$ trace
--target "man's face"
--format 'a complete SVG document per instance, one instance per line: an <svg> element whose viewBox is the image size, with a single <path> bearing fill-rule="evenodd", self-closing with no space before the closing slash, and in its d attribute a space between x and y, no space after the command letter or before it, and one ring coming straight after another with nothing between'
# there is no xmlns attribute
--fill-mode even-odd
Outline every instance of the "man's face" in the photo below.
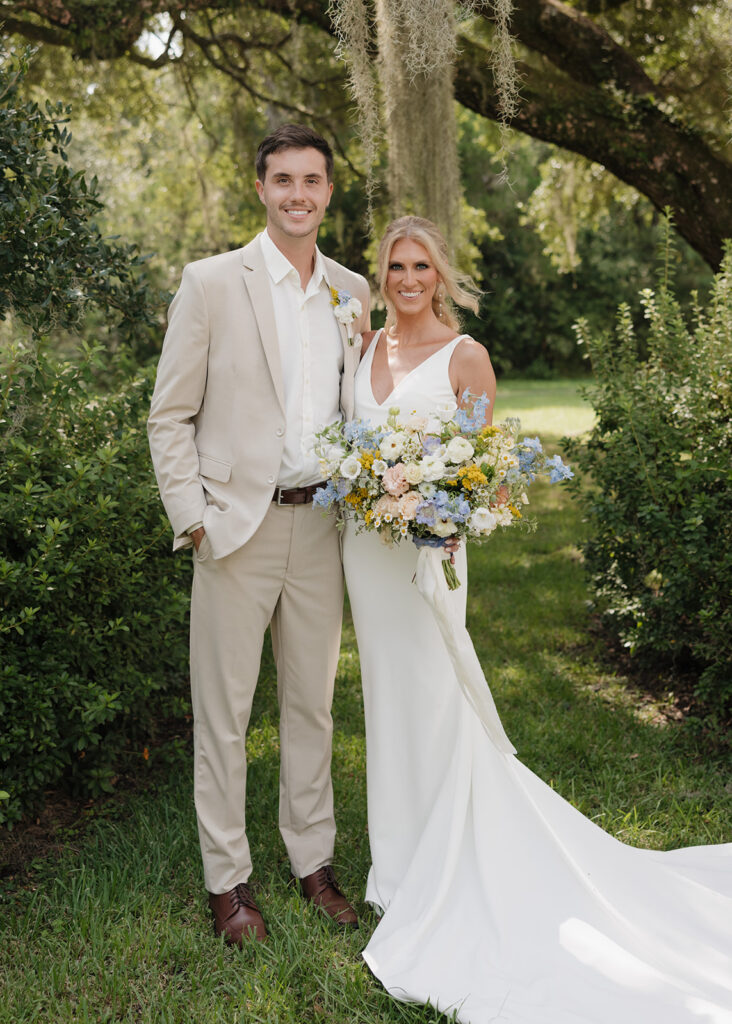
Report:
<svg viewBox="0 0 732 1024"><path fill-rule="evenodd" d="M309 147L302 149L290 148L281 150L268 156L264 181L256 180L256 190L267 211L267 226L270 234L275 242L312 236L314 240L332 195L333 185L327 180L325 156L316 149Z"/></svg>

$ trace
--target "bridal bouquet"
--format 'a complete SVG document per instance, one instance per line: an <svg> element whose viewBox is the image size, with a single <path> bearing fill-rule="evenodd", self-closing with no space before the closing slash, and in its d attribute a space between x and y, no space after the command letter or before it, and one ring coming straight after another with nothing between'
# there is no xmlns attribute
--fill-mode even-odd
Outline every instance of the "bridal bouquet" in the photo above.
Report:
<svg viewBox="0 0 732 1024"><path fill-rule="evenodd" d="M354 519L358 530L376 530L387 543L409 538L419 545L444 546L447 537L483 542L498 528L534 525L524 515L528 487L539 473L547 474L553 483L574 475L559 456L545 457L539 438L518 438L520 422L511 418L495 426L486 425L487 396L475 399L467 392L463 395L464 409L451 402L438 407L434 416L404 415L398 407L391 408L385 426L372 427L368 421L356 420L336 423L316 434L315 450L327 483L316 492L314 504L328 510L336 509ZM450 589L460 586L453 565L445 559L442 566Z"/></svg>

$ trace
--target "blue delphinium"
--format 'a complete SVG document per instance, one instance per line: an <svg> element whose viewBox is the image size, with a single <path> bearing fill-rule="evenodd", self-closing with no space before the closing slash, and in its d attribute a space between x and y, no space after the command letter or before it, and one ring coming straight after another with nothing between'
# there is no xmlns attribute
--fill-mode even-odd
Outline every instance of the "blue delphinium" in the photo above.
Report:
<svg viewBox="0 0 732 1024"><path fill-rule="evenodd" d="M454 419L460 430L464 432L475 432L481 429L485 425L487 417L487 409L490 401L484 392L480 397L476 398L472 406L472 415L467 409L459 408L454 415ZM463 393L461 400L466 403L473 397L468 388Z"/></svg>
<svg viewBox="0 0 732 1024"><path fill-rule="evenodd" d="M344 423L342 428L344 439L350 444L354 444L361 448L372 451L376 449L385 435L383 431L374 430L369 421L351 420Z"/></svg>
<svg viewBox="0 0 732 1024"><path fill-rule="evenodd" d="M422 441L423 451L425 455L433 455L437 451L441 444L440 438L434 435L425 435Z"/></svg>
<svg viewBox="0 0 732 1024"><path fill-rule="evenodd" d="M340 478L336 485L336 495L338 499L342 499L352 491L352 481L345 478Z"/></svg>
<svg viewBox="0 0 732 1024"><path fill-rule="evenodd" d="M551 458L547 458L544 467L544 472L549 471L549 475L550 483L557 483L567 479L571 479L574 475L570 467L564 463L559 455L556 455Z"/></svg>
<svg viewBox="0 0 732 1024"><path fill-rule="evenodd" d="M542 445L538 437L533 438L523 438L518 449L519 467L519 472L526 475L529 482L533 482L538 471L536 461L539 455L543 453Z"/></svg>
<svg viewBox="0 0 732 1024"><path fill-rule="evenodd" d="M315 492L313 499L313 505L326 509L330 509L333 504L337 499L338 495L332 479L329 479L324 486L319 487Z"/></svg>

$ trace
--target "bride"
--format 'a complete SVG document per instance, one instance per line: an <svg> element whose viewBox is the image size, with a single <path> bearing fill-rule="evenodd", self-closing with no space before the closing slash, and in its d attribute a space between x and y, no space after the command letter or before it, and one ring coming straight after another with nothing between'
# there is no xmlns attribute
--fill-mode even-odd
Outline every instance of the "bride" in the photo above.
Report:
<svg viewBox="0 0 732 1024"><path fill-rule="evenodd" d="M363 956L371 971L397 999L427 1003L472 1024L732 1024L732 845L691 848L663 853L624 846L575 810L504 747L495 744L459 688L450 658L429 607L413 583L418 552L412 543L386 548L376 534L358 534L349 526L344 539L344 566L362 666L367 746L368 822L372 862L365 895L383 914ZM387 228L379 254L381 290L389 312L385 329L366 335L356 381L356 416L380 425L395 405L407 414L428 415L466 390L495 398L495 379L486 349L459 331L452 303L477 308L470 284L449 265L444 241L431 221L403 216ZM464 622L466 584L447 597ZM466 583L466 554L462 547L454 555L458 576Z"/></svg>

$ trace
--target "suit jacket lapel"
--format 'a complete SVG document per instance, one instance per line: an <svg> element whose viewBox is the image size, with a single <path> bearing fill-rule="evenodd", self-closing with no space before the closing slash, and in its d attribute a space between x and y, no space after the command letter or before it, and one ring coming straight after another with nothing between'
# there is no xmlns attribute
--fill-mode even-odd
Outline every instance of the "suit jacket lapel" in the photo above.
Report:
<svg viewBox="0 0 732 1024"><path fill-rule="evenodd" d="M269 276L265 266L258 240L255 239L243 249L244 281L249 294L257 324L261 341L269 367L278 401L284 412L284 394L279 346Z"/></svg>
<svg viewBox="0 0 732 1024"><path fill-rule="evenodd" d="M341 407L347 420L353 419L354 403L354 378L359 363L362 344L360 333L349 339L346 326L338 322L339 329L343 346L344 361L341 385ZM326 263L330 285L338 290L346 285L339 272L339 265L326 257Z"/></svg>

